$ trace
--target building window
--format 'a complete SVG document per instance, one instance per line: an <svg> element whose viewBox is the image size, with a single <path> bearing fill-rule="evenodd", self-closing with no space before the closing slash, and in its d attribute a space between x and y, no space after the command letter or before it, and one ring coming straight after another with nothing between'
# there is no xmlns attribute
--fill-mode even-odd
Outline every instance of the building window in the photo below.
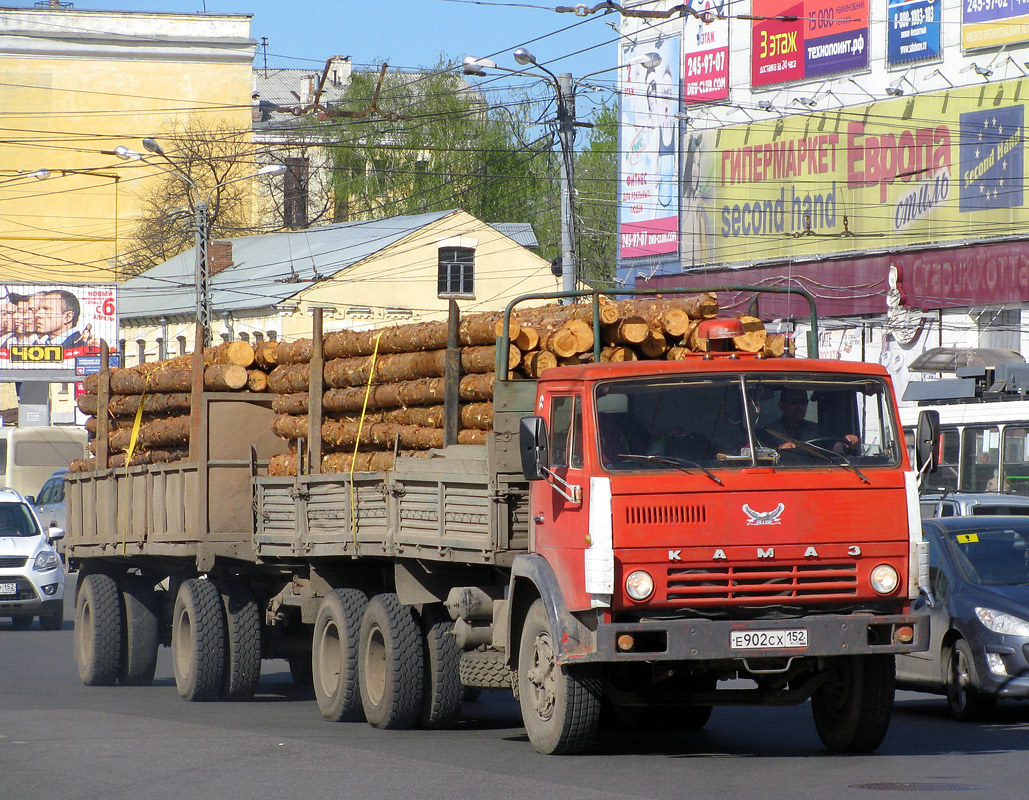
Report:
<svg viewBox="0 0 1029 800"><path fill-rule="evenodd" d="M977 323L980 347L1009 349L1017 352L1021 351L1020 331L1021 327L1020 309L994 310L987 309L978 316Z"/></svg>
<svg viewBox="0 0 1029 800"><path fill-rule="evenodd" d="M440 247L438 253L438 297L474 297L474 249L465 247Z"/></svg>
<svg viewBox="0 0 1029 800"><path fill-rule="evenodd" d="M284 195L283 204L284 226L291 228L305 228L308 224L308 190L309 168L308 159L301 157L288 157L282 160L287 168L283 178Z"/></svg>

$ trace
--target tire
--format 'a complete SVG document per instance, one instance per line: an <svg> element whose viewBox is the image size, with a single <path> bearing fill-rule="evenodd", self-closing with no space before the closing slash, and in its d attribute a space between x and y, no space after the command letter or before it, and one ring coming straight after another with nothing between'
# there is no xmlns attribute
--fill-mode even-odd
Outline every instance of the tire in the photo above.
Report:
<svg viewBox="0 0 1029 800"><path fill-rule="evenodd" d="M13 616L11 619L13 627L17 630L27 630L31 628L34 617L32 614L26 615L25 614Z"/></svg>
<svg viewBox="0 0 1029 800"><path fill-rule="evenodd" d="M86 686L111 686L117 681L121 660L122 630L122 617L117 583L111 576L100 573L93 573L81 577L78 585L74 631L74 649L80 678Z"/></svg>
<svg viewBox="0 0 1029 800"><path fill-rule="evenodd" d="M261 672L261 624L260 611L255 597L249 586L238 581L224 583L220 590L226 626L226 659L220 698L229 701L246 701L252 699L256 692Z"/></svg>
<svg viewBox="0 0 1029 800"><path fill-rule="evenodd" d="M331 721L361 721L364 716L358 680L358 651L362 618L368 603L367 595L352 587L333 590L323 598L316 617L313 635L311 656L306 659L317 702L323 717ZM290 660L290 669L299 684L292 660L301 658L297 656Z"/></svg>
<svg viewBox="0 0 1029 800"><path fill-rule="evenodd" d="M45 615L40 615L39 619L41 629L45 631L56 631L62 629L64 622L64 611L62 606L59 610Z"/></svg>
<svg viewBox="0 0 1029 800"><path fill-rule="evenodd" d="M300 687L309 688L313 687L313 667L311 654L289 656L287 660L291 677L295 685Z"/></svg>
<svg viewBox="0 0 1029 800"><path fill-rule="evenodd" d="M421 727L431 729L452 728L460 715L464 692L460 674L461 652L452 633L454 622L448 617L444 618L435 607L429 607L422 616L423 666L422 698L418 721Z"/></svg>
<svg viewBox="0 0 1029 800"><path fill-rule="evenodd" d="M965 639L959 639L954 644L947 660L946 696L951 716L958 721L973 721L985 718L993 711L996 705L996 699L981 694L978 689L979 681L971 650Z"/></svg>
<svg viewBox="0 0 1029 800"><path fill-rule="evenodd" d="M829 751L841 753L862 753L874 751L884 739L891 720L895 687L895 664L893 655L868 655L834 659L840 678L817 689L811 699L814 721L819 737Z"/></svg>
<svg viewBox="0 0 1029 800"><path fill-rule="evenodd" d="M190 579L180 584L173 610L171 647L174 676L178 691L183 698L192 702L212 701L218 698L222 685L226 649L226 632L223 606L219 592L210 580Z"/></svg>
<svg viewBox="0 0 1029 800"><path fill-rule="evenodd" d="M529 739L537 751L544 754L565 754L579 752L590 745L596 733L600 714L600 682L594 670L587 666L560 666L555 661L555 646L548 616L543 601L538 598L530 608L525 620L520 642L518 669L518 692L522 717Z"/></svg>
<svg viewBox="0 0 1029 800"><path fill-rule="evenodd" d="M120 588L121 600L121 609L123 616L122 657L119 668L118 679L123 686L146 686L153 682L157 661L159 636L158 625L157 598L152 586L140 580L127 579L123 581Z"/></svg>
<svg viewBox="0 0 1029 800"><path fill-rule="evenodd" d="M423 672L423 652L421 630L411 607L401 604L396 594L386 593L375 596L370 600L364 612L360 629L358 670L361 701L367 722L380 729L405 729L413 727L417 721L421 707Z"/></svg>
<svg viewBox="0 0 1029 800"><path fill-rule="evenodd" d="M493 650L474 650L460 653L460 675L462 683L466 686L465 698L469 700L475 699L469 695L469 687L497 689L507 689L512 687L512 673L506 663L504 654Z"/></svg>

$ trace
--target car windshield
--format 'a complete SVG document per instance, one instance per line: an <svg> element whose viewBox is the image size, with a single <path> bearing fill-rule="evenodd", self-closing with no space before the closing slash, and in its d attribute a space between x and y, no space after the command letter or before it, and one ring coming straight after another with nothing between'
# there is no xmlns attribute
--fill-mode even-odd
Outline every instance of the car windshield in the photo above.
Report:
<svg viewBox="0 0 1029 800"><path fill-rule="evenodd" d="M0 508L0 537L30 537L39 535L39 531L35 521L27 506L21 503L1 503Z"/></svg>
<svg viewBox="0 0 1029 800"><path fill-rule="evenodd" d="M1029 553L1029 526L1023 526L1016 529L1012 527L948 530L943 534L963 574L969 582L980 585L1016 585L1029 583L1029 565L1026 560Z"/></svg>
<svg viewBox="0 0 1029 800"><path fill-rule="evenodd" d="M597 384L595 395L601 461L610 471L664 470L702 466L707 469L748 467L760 464L803 469L824 468L828 465L855 466L898 466L901 450L889 391L884 381L866 376L764 373L759 375L695 376L614 381Z"/></svg>

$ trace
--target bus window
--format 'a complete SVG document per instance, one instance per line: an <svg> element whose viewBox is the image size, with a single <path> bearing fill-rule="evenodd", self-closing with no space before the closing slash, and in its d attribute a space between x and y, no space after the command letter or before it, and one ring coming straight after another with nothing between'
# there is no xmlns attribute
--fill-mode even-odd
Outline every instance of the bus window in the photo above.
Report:
<svg viewBox="0 0 1029 800"><path fill-rule="evenodd" d="M1023 427L1008 426L1005 430L1004 437L1003 459L1004 465L1004 487L999 487L1005 491L1012 491L1022 495L1029 495L1029 428Z"/></svg>
<svg viewBox="0 0 1029 800"><path fill-rule="evenodd" d="M955 429L942 429L941 434L942 444L938 471L928 477L928 484L934 489L942 489L957 490L958 486L959 442L959 431Z"/></svg>
<svg viewBox="0 0 1029 800"><path fill-rule="evenodd" d="M969 427L964 428L961 451L962 473L962 489L975 492L989 491L988 486L992 479L996 485L999 463L1000 436L998 427Z"/></svg>

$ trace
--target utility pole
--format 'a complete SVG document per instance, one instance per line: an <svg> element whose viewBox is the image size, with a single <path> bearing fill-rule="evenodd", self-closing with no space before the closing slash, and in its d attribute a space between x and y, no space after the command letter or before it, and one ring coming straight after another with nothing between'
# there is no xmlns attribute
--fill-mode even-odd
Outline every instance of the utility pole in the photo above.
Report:
<svg viewBox="0 0 1029 800"><path fill-rule="evenodd" d="M575 127L575 87L570 73L561 73L554 84L557 98L559 128L558 132L562 164L560 187L561 201L561 258L562 290L567 292L576 290L576 280L574 204L574 149Z"/></svg>
<svg viewBox="0 0 1029 800"><path fill-rule="evenodd" d="M211 346L211 304L209 278L210 274L208 257L209 239L208 202L198 200L194 207L195 248L196 254L195 263L196 301L196 322L201 326L204 333L204 347Z"/></svg>

